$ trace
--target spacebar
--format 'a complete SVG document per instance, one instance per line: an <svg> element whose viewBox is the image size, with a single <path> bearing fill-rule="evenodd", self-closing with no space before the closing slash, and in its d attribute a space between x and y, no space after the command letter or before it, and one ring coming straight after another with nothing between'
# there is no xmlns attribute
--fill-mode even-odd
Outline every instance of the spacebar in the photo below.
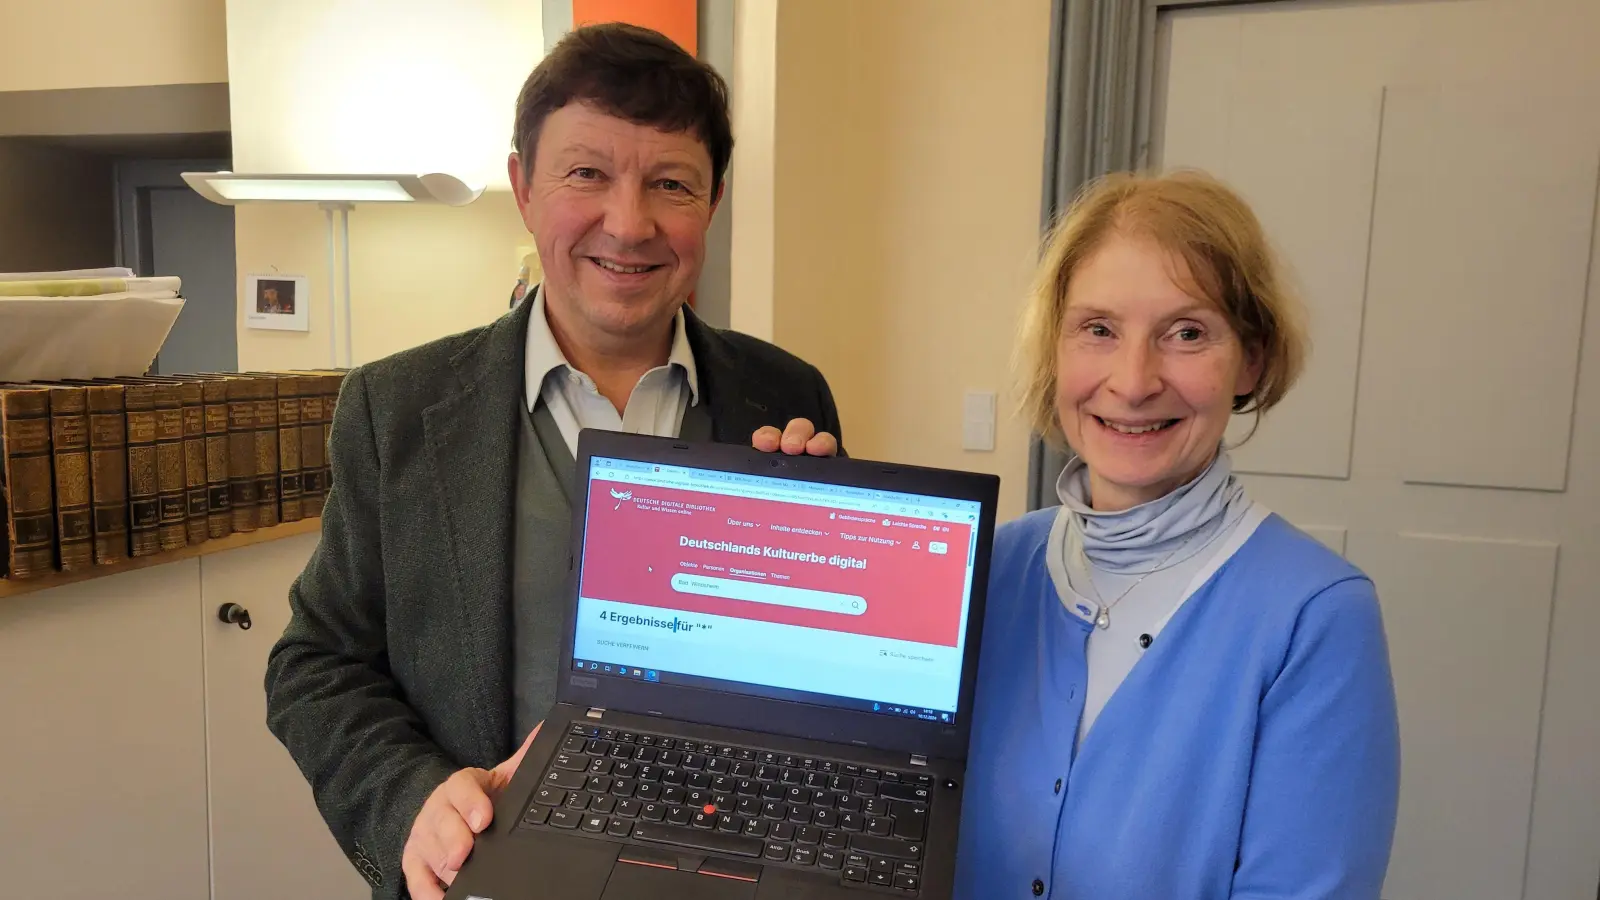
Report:
<svg viewBox="0 0 1600 900"><path fill-rule="evenodd" d="M642 842L670 845L715 853L755 858L761 858L765 846L761 840L735 835L641 822L634 826L633 837Z"/></svg>

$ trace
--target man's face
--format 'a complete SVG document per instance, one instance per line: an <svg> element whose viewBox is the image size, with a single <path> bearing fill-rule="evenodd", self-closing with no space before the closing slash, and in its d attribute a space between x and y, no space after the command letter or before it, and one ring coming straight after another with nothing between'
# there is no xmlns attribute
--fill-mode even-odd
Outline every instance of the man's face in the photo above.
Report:
<svg viewBox="0 0 1600 900"><path fill-rule="evenodd" d="M706 233L718 198L712 196L712 163L705 145L690 133L669 133L612 116L582 103L571 103L549 115L544 122L526 179L515 153L510 160L510 174L523 221L534 236L544 270L545 303L566 337L602 350L658 333L694 289L703 265Z"/></svg>

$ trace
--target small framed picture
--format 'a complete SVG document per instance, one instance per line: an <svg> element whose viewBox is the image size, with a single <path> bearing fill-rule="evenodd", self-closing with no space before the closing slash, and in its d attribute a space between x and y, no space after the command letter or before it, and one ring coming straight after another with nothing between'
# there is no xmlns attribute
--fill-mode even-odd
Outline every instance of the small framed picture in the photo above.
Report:
<svg viewBox="0 0 1600 900"><path fill-rule="evenodd" d="M252 328L274 330L309 331L309 314L310 296L309 277L300 275L254 274L246 276L244 302L246 306L245 315L247 326Z"/></svg>

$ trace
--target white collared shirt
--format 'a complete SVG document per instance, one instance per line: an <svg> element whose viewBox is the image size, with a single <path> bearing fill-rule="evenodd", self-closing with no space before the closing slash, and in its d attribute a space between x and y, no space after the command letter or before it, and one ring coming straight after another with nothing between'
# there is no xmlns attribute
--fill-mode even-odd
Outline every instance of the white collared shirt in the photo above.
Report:
<svg viewBox="0 0 1600 900"><path fill-rule="evenodd" d="M531 413L538 398L545 400L570 452L576 455L578 432L586 428L674 437L678 436L686 406L699 403L697 371L686 333L685 315L680 308L674 319L674 332L668 362L645 373L634 387L621 416L611 402L600 394L592 378L571 366L556 342L547 322L543 290L536 287L527 332L525 388L525 402Z"/></svg>

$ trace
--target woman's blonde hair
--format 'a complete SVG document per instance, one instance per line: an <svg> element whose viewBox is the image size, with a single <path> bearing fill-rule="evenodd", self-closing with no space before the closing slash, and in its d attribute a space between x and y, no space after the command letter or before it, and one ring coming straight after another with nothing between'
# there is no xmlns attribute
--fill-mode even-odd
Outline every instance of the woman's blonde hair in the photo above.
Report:
<svg viewBox="0 0 1600 900"><path fill-rule="evenodd" d="M1048 234L1020 329L1017 356L1022 410L1036 432L1059 442L1062 438L1056 412L1057 356L1069 285L1076 269L1111 235L1149 239L1184 261L1195 284L1183 287L1215 303L1241 340L1250 359L1259 358L1262 373L1253 392L1234 398L1234 412L1262 414L1280 402L1301 373L1307 351L1302 312L1251 208L1235 191L1202 171L1182 170L1162 175L1114 173L1085 184Z"/></svg>

